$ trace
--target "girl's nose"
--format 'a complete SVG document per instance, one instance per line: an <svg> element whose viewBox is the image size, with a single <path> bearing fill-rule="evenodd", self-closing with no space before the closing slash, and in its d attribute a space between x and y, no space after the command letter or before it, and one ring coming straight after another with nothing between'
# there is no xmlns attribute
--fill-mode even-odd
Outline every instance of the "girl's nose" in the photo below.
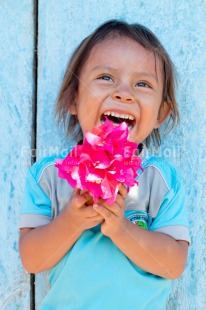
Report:
<svg viewBox="0 0 206 310"><path fill-rule="evenodd" d="M120 102L133 103L134 101L134 97L131 91L132 90L126 89L121 89L121 90L119 89L114 92L112 96L113 100L120 101Z"/></svg>

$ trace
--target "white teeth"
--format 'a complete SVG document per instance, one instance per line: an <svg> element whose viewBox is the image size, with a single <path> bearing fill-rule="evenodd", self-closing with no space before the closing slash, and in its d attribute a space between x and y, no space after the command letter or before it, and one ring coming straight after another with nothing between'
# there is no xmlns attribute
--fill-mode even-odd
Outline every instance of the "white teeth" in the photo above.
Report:
<svg viewBox="0 0 206 310"><path fill-rule="evenodd" d="M128 114L122 114L115 112L110 111L106 111L104 114L104 115L109 116L109 115L121 118L127 119L134 120L134 117L132 115Z"/></svg>

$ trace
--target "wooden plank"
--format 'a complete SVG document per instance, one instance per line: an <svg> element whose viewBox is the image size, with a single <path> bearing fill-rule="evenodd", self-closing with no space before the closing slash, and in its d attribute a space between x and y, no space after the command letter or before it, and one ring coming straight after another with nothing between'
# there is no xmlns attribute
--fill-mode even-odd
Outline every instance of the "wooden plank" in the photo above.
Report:
<svg viewBox="0 0 206 310"><path fill-rule="evenodd" d="M8 310L17 309L28 309L30 301L30 275L24 271L21 264L18 251L18 236L19 212L25 180L26 171L31 163L31 159L30 152L32 140L32 123L33 73L33 4L32 0L12 1L9 0L0 4L0 95L0 141L1 159L0 164L1 168L0 179L1 214L0 221L0 309Z"/></svg>
<svg viewBox="0 0 206 310"><path fill-rule="evenodd" d="M206 202L205 186L206 162L204 154L206 147L206 130L205 126L206 120L205 90L204 83L206 79L205 70L206 57L204 52L206 44L206 28L205 19L206 3L199 0L194 4L185 0L177 5L173 0L142 1L130 0L129 5L127 0L84 1L39 1L39 44L38 109L38 158L53 153L64 147L63 139L59 137L59 133L53 124L53 109L56 98L69 56L80 41L101 23L107 19L116 18L122 18L130 22L138 22L145 25L155 32L165 46L172 58L178 70L180 82L180 86L178 96L182 120L181 126L170 134L163 142L163 147L157 152L169 159L179 168L185 183L187 198L186 204L188 209L193 245L190 250L187 266L183 276L173 283L173 290L168 301L167 309L171 310L204 309L206 302L205 290L206 282L205 246L206 246L205 230L206 212L202 209ZM38 309L43 296L45 287L43 278L37 277L36 305ZM198 135L198 140L194 132L194 128Z"/></svg>

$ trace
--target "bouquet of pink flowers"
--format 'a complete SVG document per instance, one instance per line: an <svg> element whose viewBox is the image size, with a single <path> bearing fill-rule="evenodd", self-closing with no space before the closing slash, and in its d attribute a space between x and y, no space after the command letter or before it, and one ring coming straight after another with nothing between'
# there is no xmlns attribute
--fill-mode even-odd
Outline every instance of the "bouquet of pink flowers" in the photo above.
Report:
<svg viewBox="0 0 206 310"><path fill-rule="evenodd" d="M70 185L74 188L76 187L80 189L89 191L96 204L98 198L102 198L107 204L112 205L116 199L119 183L126 185L128 189L138 183L135 180L138 175L138 169L142 170L141 165L141 159L136 154L137 148L137 144L128 140L129 131L125 121L116 127L110 120L106 119L105 123L99 126L95 126L91 132L86 131L83 145L76 145L64 160L56 159L56 163L55 166L59 169L58 174L59 177L67 180Z"/></svg>

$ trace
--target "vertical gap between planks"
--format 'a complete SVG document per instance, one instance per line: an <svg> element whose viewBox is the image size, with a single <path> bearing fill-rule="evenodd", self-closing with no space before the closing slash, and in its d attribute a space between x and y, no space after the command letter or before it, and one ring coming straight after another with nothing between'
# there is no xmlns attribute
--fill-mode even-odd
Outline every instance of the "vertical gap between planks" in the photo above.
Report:
<svg viewBox="0 0 206 310"><path fill-rule="evenodd" d="M31 164L33 164L36 160L36 151L37 143L36 139L37 135L37 98L38 68L38 0L33 0L33 30L34 28L33 37L34 42L33 61L33 82L34 88L33 86L32 118L32 129L31 146L32 150L31 151ZM34 274L30 274L30 310L35 310L35 276Z"/></svg>

